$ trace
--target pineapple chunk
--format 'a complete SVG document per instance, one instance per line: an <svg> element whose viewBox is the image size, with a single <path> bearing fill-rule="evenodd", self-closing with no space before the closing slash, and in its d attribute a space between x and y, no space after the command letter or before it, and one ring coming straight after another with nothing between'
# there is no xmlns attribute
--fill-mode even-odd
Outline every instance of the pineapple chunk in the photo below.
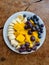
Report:
<svg viewBox="0 0 49 65"><path fill-rule="evenodd" d="M25 38L22 34L19 34L16 39L16 40L20 42L24 42Z"/></svg>

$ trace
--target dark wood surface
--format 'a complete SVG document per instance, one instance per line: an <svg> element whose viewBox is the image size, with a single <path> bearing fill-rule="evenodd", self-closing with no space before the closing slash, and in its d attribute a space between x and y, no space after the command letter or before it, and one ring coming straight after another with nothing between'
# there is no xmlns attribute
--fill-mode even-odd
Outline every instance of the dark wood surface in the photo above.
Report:
<svg viewBox="0 0 49 65"><path fill-rule="evenodd" d="M40 0L42 1L38 0L0 0L0 65L49 65L49 0ZM3 39L3 35L2 35L4 24L9 16L10 16L14 13L19 11L30 11L35 13L41 17L45 24L46 28L46 39L43 45L42 46L37 52L26 55L21 55L14 52L9 49L6 45Z"/></svg>

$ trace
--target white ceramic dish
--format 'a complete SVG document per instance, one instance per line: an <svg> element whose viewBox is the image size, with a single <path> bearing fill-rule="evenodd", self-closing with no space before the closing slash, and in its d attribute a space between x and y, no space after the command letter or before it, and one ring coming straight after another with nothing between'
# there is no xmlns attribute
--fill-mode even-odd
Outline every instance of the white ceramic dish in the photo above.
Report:
<svg viewBox="0 0 49 65"><path fill-rule="evenodd" d="M23 12L18 12L9 17L6 22L3 29L3 37L6 44L10 49L17 53L24 54L28 54L36 51L27 52L23 52L21 53L17 51L19 50L17 50L13 47L12 46L9 41L7 35L8 26L12 21L14 19L20 14L26 14L27 18L29 16L30 17L34 15L34 13L26 11L21 11ZM45 32L42 33L42 37L40 42L40 46L37 47L37 50L41 47L44 42L46 35L46 30L45 25L43 31ZM44 25L44 23L40 17L38 16L40 23L43 23Z"/></svg>

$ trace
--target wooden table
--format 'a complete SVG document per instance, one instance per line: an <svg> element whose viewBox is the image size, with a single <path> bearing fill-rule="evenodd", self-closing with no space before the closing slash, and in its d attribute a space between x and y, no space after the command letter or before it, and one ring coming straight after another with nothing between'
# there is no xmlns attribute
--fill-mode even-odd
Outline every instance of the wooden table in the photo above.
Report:
<svg viewBox="0 0 49 65"><path fill-rule="evenodd" d="M49 0L0 0L0 65L49 65ZM26 55L21 55L14 52L9 49L6 45L3 39L2 33L3 31L3 27L5 22L9 16L16 12L18 12L19 11L30 11L35 13L40 16L43 20L45 24L47 33L45 42L44 43L42 46L37 52Z"/></svg>

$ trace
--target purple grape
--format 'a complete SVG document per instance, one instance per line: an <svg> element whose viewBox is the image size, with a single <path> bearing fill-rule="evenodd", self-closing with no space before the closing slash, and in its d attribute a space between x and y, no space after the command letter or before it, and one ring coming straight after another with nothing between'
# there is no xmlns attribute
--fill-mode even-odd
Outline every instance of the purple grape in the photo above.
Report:
<svg viewBox="0 0 49 65"><path fill-rule="evenodd" d="M29 29L28 34L31 35L32 33L31 29L30 31Z"/></svg>
<svg viewBox="0 0 49 65"><path fill-rule="evenodd" d="M34 47L30 49L35 50L37 49L37 46L34 46Z"/></svg>
<svg viewBox="0 0 49 65"><path fill-rule="evenodd" d="M30 40L33 41L35 41L35 37L33 36L31 36Z"/></svg>
<svg viewBox="0 0 49 65"><path fill-rule="evenodd" d="M24 25L24 29L28 29L28 28L27 24L25 27Z"/></svg>
<svg viewBox="0 0 49 65"><path fill-rule="evenodd" d="M28 48L27 51L30 52L31 52L31 48Z"/></svg>
<svg viewBox="0 0 49 65"><path fill-rule="evenodd" d="M41 44L38 42L36 42L36 46L39 46Z"/></svg>
<svg viewBox="0 0 49 65"><path fill-rule="evenodd" d="M27 48L29 46L29 42L26 42L25 45Z"/></svg>

